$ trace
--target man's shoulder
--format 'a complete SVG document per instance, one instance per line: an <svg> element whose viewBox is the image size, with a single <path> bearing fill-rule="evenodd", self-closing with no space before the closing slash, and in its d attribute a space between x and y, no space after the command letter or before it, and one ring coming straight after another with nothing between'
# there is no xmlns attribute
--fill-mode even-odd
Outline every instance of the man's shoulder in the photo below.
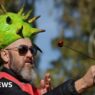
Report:
<svg viewBox="0 0 95 95"><path fill-rule="evenodd" d="M22 89L24 85L24 88L25 88L24 84L22 84L24 83L20 81L10 74L8 73L3 72L5 73L1 73L0 76L0 95L30 95L26 92L27 91ZM26 86L27 86L27 85L26 84Z"/></svg>
<svg viewBox="0 0 95 95"><path fill-rule="evenodd" d="M20 89L18 85L7 79L3 78L1 79L0 80L0 95L28 95L28 94L24 92Z"/></svg>
<svg viewBox="0 0 95 95"><path fill-rule="evenodd" d="M16 88L14 89L19 88L15 83L10 80L6 79L7 78L3 78L1 79L0 80L0 89L3 88L10 88L8 89L12 88Z"/></svg>

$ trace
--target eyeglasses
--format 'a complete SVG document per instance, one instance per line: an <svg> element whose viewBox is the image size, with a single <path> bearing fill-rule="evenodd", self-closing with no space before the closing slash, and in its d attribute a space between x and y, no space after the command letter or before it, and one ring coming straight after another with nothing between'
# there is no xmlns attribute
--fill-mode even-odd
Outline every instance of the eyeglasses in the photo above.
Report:
<svg viewBox="0 0 95 95"><path fill-rule="evenodd" d="M17 48L18 51L20 55L25 55L28 51L29 49L31 53L34 57L37 53L37 51L43 52L42 51L39 47L34 44L32 44L34 45L29 47L26 45L21 45L17 47L12 48L8 48L5 50L11 50Z"/></svg>

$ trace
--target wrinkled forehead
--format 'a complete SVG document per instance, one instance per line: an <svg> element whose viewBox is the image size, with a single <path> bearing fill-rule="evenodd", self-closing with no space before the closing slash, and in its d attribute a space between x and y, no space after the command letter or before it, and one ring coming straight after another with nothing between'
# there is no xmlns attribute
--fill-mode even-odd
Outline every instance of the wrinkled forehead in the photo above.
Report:
<svg viewBox="0 0 95 95"><path fill-rule="evenodd" d="M28 38L23 38L19 39L14 42L6 47L6 48L10 48L17 47L21 45L33 46L32 45L32 41Z"/></svg>

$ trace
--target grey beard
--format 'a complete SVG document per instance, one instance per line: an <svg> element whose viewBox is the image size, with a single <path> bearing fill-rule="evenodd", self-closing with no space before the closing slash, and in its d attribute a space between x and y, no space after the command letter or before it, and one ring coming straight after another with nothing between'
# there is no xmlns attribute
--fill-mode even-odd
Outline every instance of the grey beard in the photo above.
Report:
<svg viewBox="0 0 95 95"><path fill-rule="evenodd" d="M29 70L25 68L23 69L19 72L19 73L22 78L27 81L32 81L32 77L33 69L32 67L31 70Z"/></svg>

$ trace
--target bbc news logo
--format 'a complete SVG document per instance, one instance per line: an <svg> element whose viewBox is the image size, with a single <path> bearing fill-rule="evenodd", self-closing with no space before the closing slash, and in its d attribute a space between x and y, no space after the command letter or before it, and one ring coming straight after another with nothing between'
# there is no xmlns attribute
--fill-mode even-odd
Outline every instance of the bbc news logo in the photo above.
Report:
<svg viewBox="0 0 95 95"><path fill-rule="evenodd" d="M12 82L0 82L0 88L12 88Z"/></svg>

